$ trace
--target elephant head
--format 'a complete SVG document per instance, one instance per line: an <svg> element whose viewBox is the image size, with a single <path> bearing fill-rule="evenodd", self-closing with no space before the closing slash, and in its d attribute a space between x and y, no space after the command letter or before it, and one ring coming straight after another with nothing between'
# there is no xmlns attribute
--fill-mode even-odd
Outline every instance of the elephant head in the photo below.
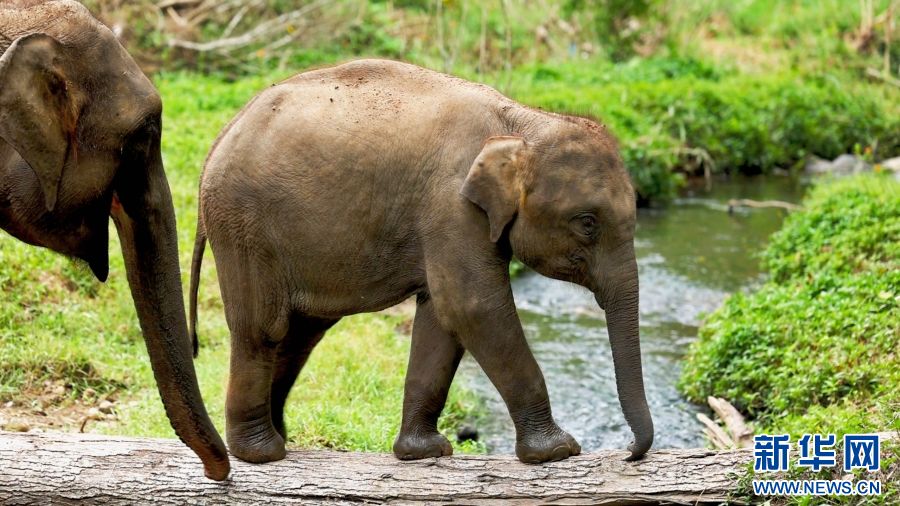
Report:
<svg viewBox="0 0 900 506"><path fill-rule="evenodd" d="M537 117L523 136L496 136L488 139L467 174L461 193L484 210L488 218L491 240L497 242L507 237L512 253L529 267L546 276L579 284L591 290L600 306L605 309L620 402L626 419L634 435L630 459L640 458L650 447L653 440L653 425L644 392L639 341L639 280L634 248L636 216L635 193L612 136L594 122L585 118L535 113Z"/></svg>
<svg viewBox="0 0 900 506"><path fill-rule="evenodd" d="M121 241L128 280L163 404L177 435L200 456L210 479L225 479L230 471L226 450L203 405L194 369L183 304L174 209L160 153L161 101L156 89L113 35L77 2L18 0L0 5L0 227L23 241L85 260L101 282L108 276L108 219L113 218Z"/></svg>

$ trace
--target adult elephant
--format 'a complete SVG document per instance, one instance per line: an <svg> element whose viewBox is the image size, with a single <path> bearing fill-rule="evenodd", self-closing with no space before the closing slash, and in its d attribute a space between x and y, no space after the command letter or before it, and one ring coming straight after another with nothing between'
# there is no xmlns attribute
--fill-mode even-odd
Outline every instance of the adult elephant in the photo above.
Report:
<svg viewBox="0 0 900 506"><path fill-rule="evenodd" d="M81 5L73 1L4 0L0 7L0 227L25 242L85 260L99 280L105 281L108 273L108 220L111 215L121 240L128 280L161 397L175 432L203 461L207 477L221 481L228 476L229 464L224 444L211 423L202 402L192 361L182 298L174 211L160 153L161 103L158 92L114 36Z"/></svg>
<svg viewBox="0 0 900 506"><path fill-rule="evenodd" d="M435 427L464 348L470 351L502 395L517 429L516 455L525 462L556 460L580 453L580 445L554 422L542 373L528 348L512 297L508 269L512 254L543 275L578 283L592 290L606 312L620 402L635 437L630 458L640 458L652 445L653 427L643 388L638 326L638 274L633 243L636 213L634 191L612 135L592 120L529 109L486 87L407 64L377 60L364 60L299 75L260 93L220 135L207 160L200 190L200 223L191 276L191 321L196 329L196 289L206 234L213 249L232 340L231 370L226 407L227 437L231 453L247 461L266 462L285 456L283 406L291 386L314 346L333 323L345 315L384 309L414 294L418 299L406 385L402 423L393 451L401 460L451 454L450 444Z"/></svg>

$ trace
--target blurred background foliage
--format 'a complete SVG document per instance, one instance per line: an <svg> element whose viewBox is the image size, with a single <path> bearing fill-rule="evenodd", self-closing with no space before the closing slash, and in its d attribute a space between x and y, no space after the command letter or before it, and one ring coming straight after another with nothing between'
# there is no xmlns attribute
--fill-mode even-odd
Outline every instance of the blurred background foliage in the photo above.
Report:
<svg viewBox="0 0 900 506"><path fill-rule="evenodd" d="M736 172L752 174L796 170L810 154L828 159L857 149L878 160L900 152L900 45L895 40L898 0L509 0L345 0L341 1L185 0L86 0L86 4L117 33L148 72L197 71L231 81L254 75L285 76L301 70L362 56L400 59L488 83L528 105L592 115L609 125L623 142L625 159L644 205L673 197L686 176Z"/></svg>
<svg viewBox="0 0 900 506"><path fill-rule="evenodd" d="M259 71L275 65L294 67L349 56L367 55L407 59L447 71L471 70L484 73L529 63L591 58L620 62L636 57L675 56L689 60L699 58L752 70L771 70L786 65L806 70L856 70L861 77L868 67L882 68L888 52L896 75L900 49L892 34L898 6L890 0L694 0L369 0L300 0L85 0L86 5L117 32L148 69L164 67L236 72Z"/></svg>

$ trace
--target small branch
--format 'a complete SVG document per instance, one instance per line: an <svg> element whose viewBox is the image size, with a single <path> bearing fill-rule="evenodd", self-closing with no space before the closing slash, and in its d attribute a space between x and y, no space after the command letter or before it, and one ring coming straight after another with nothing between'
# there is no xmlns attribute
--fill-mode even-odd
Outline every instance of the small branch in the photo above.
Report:
<svg viewBox="0 0 900 506"><path fill-rule="evenodd" d="M696 416L699 421L705 426L705 433L710 440L717 449L732 449L736 447L735 443L721 427L703 413L697 413Z"/></svg>
<svg viewBox="0 0 900 506"><path fill-rule="evenodd" d="M249 9L251 5L243 5L236 13L231 19L222 34L222 37L225 38L230 37L232 33L237 26L243 18L246 13Z"/></svg>
<svg viewBox="0 0 900 506"><path fill-rule="evenodd" d="M896 87L900 87L900 80L871 67L866 67L866 74L870 77L878 79L883 81L887 84L892 85Z"/></svg>
<svg viewBox="0 0 900 506"><path fill-rule="evenodd" d="M158 3L157 6L158 9L163 10L167 8L193 6L201 3L202 0L165 0Z"/></svg>
<svg viewBox="0 0 900 506"><path fill-rule="evenodd" d="M316 0L299 9L281 15L273 19L260 24L253 29L239 36L222 38L213 41L200 43L172 38L169 42L170 46L183 48L199 52L206 52L215 51L226 52L238 48L250 45L268 37L282 30L290 23L305 16L325 4L325 0Z"/></svg>
<svg viewBox="0 0 900 506"><path fill-rule="evenodd" d="M179 14L175 8L169 8L163 10L179 27L183 28L188 26L188 22Z"/></svg>
<svg viewBox="0 0 900 506"><path fill-rule="evenodd" d="M752 447L753 443L753 432L745 423L744 418L736 408L725 399L710 396L706 399L709 405L720 419L725 423L726 428L730 434L732 440L737 447L746 448Z"/></svg>

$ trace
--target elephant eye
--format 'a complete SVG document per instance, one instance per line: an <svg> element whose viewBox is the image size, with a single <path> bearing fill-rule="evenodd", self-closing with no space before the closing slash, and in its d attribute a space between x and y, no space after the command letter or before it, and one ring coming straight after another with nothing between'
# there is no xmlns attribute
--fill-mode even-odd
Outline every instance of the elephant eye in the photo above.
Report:
<svg viewBox="0 0 900 506"><path fill-rule="evenodd" d="M584 236L591 237L595 234L596 228L596 218L592 215L586 214L580 216L576 218L580 231Z"/></svg>

